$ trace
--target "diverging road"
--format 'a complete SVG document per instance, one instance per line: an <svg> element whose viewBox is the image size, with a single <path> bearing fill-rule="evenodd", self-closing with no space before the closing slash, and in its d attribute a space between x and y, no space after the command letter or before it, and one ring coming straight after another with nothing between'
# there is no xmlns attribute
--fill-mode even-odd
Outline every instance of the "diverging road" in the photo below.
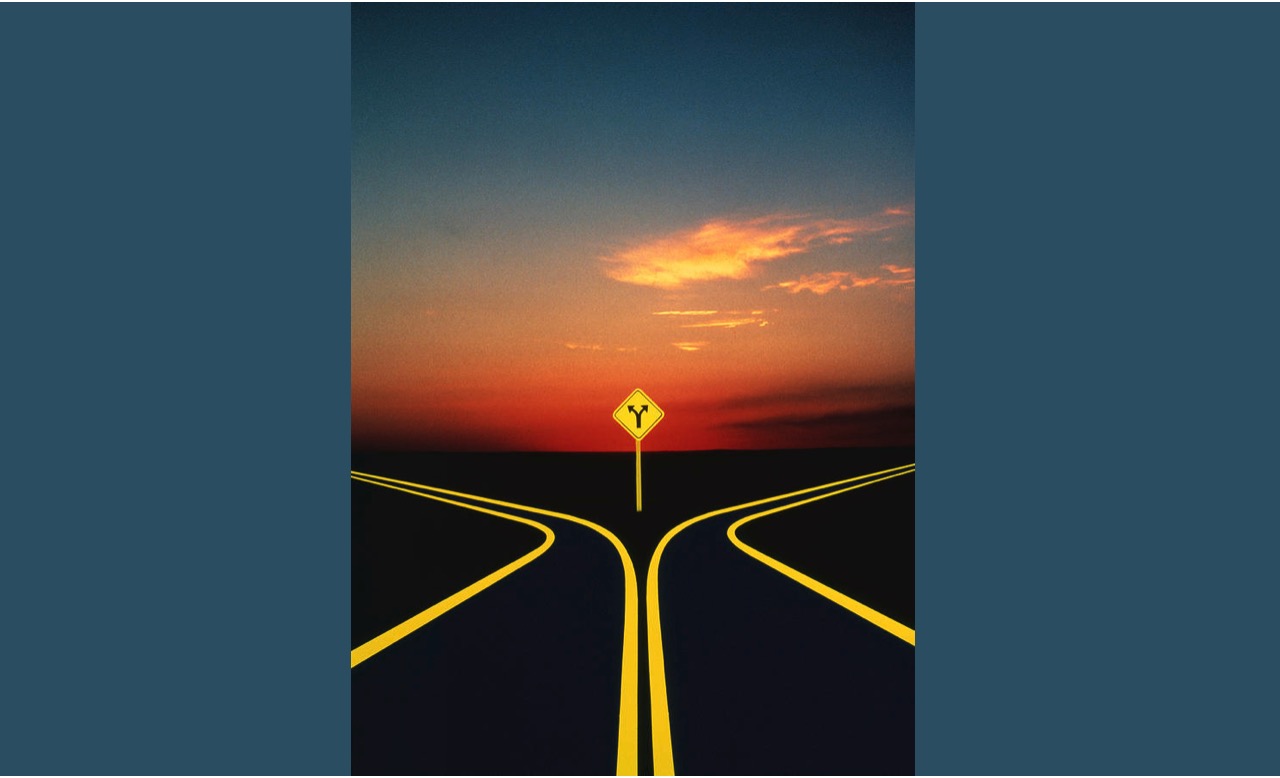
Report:
<svg viewBox="0 0 1280 778"><path fill-rule="evenodd" d="M524 544L485 557L486 573L423 596L426 601L362 636L352 651L353 774L633 774L651 765L654 774L911 774L914 770L914 634L911 604L912 464L713 511L685 520L665 534L639 580L627 549L608 529L577 516L354 471L353 490L388 490L438 521L520 525Z"/></svg>

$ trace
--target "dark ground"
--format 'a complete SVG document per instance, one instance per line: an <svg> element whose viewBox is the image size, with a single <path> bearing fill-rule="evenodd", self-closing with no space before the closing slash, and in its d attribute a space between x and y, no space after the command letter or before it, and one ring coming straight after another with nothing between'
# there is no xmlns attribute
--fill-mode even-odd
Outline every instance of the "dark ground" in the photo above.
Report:
<svg viewBox="0 0 1280 778"><path fill-rule="evenodd" d="M567 522L554 522L555 542L539 557L352 669L352 773L361 774L601 775L615 772L623 617L623 580L614 547L595 531ZM381 524L373 506L405 519L416 513L443 534L416 547L391 533L380 533L391 543L384 560L366 552L359 566L377 586L365 588L355 610L376 610L365 598L379 593L400 611L379 607L380 619L358 618L371 638L542 544L543 532L516 523L354 480L351 489L364 510L357 524ZM445 571L415 576L383 572L390 562L418 570L439 564ZM461 545L487 534L492 545ZM500 545L510 554L503 559L493 551Z"/></svg>
<svg viewBox="0 0 1280 778"><path fill-rule="evenodd" d="M642 454L643 512L635 513L634 453L607 454L515 453L352 453L352 469L567 513L595 522L613 531L629 550L642 581L646 564L661 537L673 526L702 512L914 462L914 448L758 451L664 452Z"/></svg>
<svg viewBox="0 0 1280 778"><path fill-rule="evenodd" d="M352 589L351 640L353 649L536 548L545 540L542 532L533 527L473 511L465 511L394 490L352 480Z"/></svg>
<svg viewBox="0 0 1280 778"><path fill-rule="evenodd" d="M866 630L861 620L742 554L724 536L728 516L712 530L710 520L678 535L663 559L661 589L673 737L679 773L910 773L913 766L903 756L913 744L910 721L912 688L881 680L910 674L913 652ZM644 511L635 513L634 454L353 453L352 469L576 515L612 530L625 545L635 565L640 593L640 773L651 772L644 592L648 562L659 540L670 528L701 513L913 462L913 448L754 452L664 452L643 454ZM429 509L430 501L353 481L353 647L541 544L541 532L471 511ZM747 523L739 532L741 540L908 625L913 625L913 476L906 476ZM905 698L887 714L882 704L874 716L839 704L840 695L866 696L874 686L883 699ZM763 697L731 701L743 678L784 679ZM353 743L353 772L398 772L387 760L362 758L359 741ZM807 706L813 717L776 714L801 705L795 687L826 690L826 697ZM875 735L866 747L890 757L850 759L850 750L838 744L860 742L850 728ZM849 640L866 644L857 651L876 661L846 661ZM413 768L419 772L468 772L465 761L448 760L449 770ZM675 688L686 670L708 683ZM620 624L622 598L616 596L616 612L596 617ZM763 731L743 724L742 716L761 703L754 720ZM568 763L551 763L544 772L576 772ZM745 642L761 647L763 653L728 649ZM514 772L538 773L516 757ZM551 560L550 552L527 566L530 572ZM605 546L604 557L617 570L616 555ZM716 630L689 629L696 624L720 624ZM875 668L887 661L894 669L886 676ZM763 612L752 611L753 603L768 605Z"/></svg>
<svg viewBox="0 0 1280 778"><path fill-rule="evenodd" d="M914 626L914 476L902 476L856 490L844 496L818 501L799 510L786 511L747 522L736 533L741 541L908 626Z"/></svg>

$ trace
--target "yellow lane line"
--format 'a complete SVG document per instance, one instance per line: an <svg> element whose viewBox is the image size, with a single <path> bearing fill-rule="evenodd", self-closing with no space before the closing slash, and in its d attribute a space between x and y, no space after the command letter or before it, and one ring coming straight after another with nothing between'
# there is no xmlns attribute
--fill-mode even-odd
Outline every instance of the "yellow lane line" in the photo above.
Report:
<svg viewBox="0 0 1280 778"><path fill-rule="evenodd" d="M604 536L614 546L620 557L624 573L624 622L616 775L636 776L638 772L638 729L639 725L638 702L639 675L638 656L638 584L633 562L620 540L611 532L598 524L567 514L391 478L352 471L353 477L374 478L380 483L399 484L433 492L519 510L572 522L589 528ZM434 499L442 499L423 494Z"/></svg>
<svg viewBox="0 0 1280 778"><path fill-rule="evenodd" d="M646 622L648 630L648 646L654 776L675 776L665 675L665 665L661 636L661 621L658 594L658 570L663 551L675 536L695 523L724 514L851 483L915 467L910 464L757 500L708 512L685 521L668 532L659 543L650 561L646 581Z"/></svg>
<svg viewBox="0 0 1280 778"><path fill-rule="evenodd" d="M756 513L743 518L732 524L727 531L730 541L746 554L836 603L873 624L914 646L915 642L915 630L863 604L765 554L741 541L736 534L739 527L750 521L844 493L859 488L915 472L912 469L835 491Z"/></svg>
<svg viewBox="0 0 1280 778"><path fill-rule="evenodd" d="M459 507L484 513L535 527L544 533L545 539L539 547L488 575L356 648L351 653L351 667L353 668L488 587L525 565L545 552L554 543L554 533L549 527L534 521L492 510L447 499L419 493L388 484L353 475L353 479L435 500Z"/></svg>

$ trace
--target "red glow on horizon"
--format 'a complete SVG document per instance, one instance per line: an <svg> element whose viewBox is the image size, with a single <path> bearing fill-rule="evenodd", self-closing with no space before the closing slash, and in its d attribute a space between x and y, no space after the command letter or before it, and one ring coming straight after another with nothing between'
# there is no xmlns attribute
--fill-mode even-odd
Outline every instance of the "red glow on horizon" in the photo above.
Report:
<svg viewBox="0 0 1280 778"><path fill-rule="evenodd" d="M532 400L526 395L511 401L496 397L439 408L426 403L392 416L380 416L358 406L353 408L353 446L358 449L583 452L626 452L634 449L634 439L618 426L611 413L631 391L618 385L559 399ZM768 449L913 445L914 432L911 390L899 388L860 403L841 403L839 399L819 396L804 402L785 398L775 404L757 399L746 403L723 403L711 392L694 397L642 387L664 411L663 419L642 440L643 451L685 451L731 449Z"/></svg>
<svg viewBox="0 0 1280 778"><path fill-rule="evenodd" d="M805 448L910 445L914 437L914 259L909 248L878 249L860 235L909 229L909 223L878 215L859 219L821 219L793 216L714 221L616 253L602 271L598 258L580 255L575 262L550 246L534 261L509 264L502 273L461 247L449 258L405 264L402 273L352 280L352 443L357 449L624 452L635 445L610 417L616 406L639 385L667 414L641 445L649 451Z"/></svg>

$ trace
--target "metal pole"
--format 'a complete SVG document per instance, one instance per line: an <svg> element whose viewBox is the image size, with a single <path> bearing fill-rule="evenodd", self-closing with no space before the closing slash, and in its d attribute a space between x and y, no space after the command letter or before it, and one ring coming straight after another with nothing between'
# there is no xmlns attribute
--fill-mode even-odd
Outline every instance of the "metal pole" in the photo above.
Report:
<svg viewBox="0 0 1280 778"><path fill-rule="evenodd" d="M638 437L636 440L636 511L640 513L642 509L641 486L641 441Z"/></svg>

